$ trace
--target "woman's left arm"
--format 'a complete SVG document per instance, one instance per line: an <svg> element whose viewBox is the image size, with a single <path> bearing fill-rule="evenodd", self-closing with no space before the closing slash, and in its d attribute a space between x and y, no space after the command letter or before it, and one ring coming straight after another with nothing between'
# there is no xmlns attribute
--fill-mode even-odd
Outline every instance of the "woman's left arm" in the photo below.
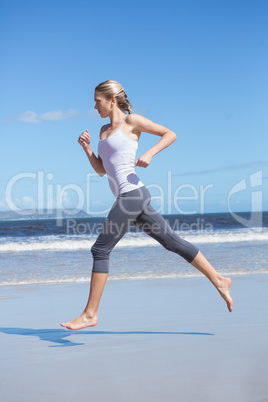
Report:
<svg viewBox="0 0 268 402"><path fill-rule="evenodd" d="M147 167L150 163L154 155L155 155L173 143L177 138L176 134L167 128L161 125L157 124L146 118L142 116L135 114L131 114L130 124L132 125L134 130L141 132L145 132L156 135L161 137L159 141L152 147L137 159L135 166L143 167Z"/></svg>

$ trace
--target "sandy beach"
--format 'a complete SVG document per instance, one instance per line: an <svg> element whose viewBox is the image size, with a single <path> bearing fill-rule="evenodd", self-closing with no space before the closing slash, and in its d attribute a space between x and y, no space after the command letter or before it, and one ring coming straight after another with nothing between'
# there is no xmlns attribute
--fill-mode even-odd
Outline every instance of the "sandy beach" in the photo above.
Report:
<svg viewBox="0 0 268 402"><path fill-rule="evenodd" d="M224 402L228 401L243 402L268 402L268 386L267 377L268 357L267 346L268 332L267 307L268 275L263 275L233 276L232 294L235 309L230 314L224 302L206 278L137 280L111 280L107 282L99 312L99 323L96 327L76 332L71 332L60 327L60 323L74 318L81 312L86 302L89 286L85 284L74 284L11 286L1 287L1 326L0 330L1 364L1 402L26 401L83 401L87 400L99 402L165 401Z"/></svg>

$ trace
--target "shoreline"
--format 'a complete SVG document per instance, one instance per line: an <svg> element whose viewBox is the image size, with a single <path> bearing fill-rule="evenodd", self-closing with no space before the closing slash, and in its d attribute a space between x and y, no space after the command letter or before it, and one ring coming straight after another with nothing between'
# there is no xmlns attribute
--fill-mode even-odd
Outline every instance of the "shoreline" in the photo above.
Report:
<svg viewBox="0 0 268 402"><path fill-rule="evenodd" d="M132 275L120 275L112 274L108 277L107 282L116 282L143 281L166 280L188 280L204 278L204 276L202 273L196 272L196 274L182 274L178 273L166 274L156 274L150 275L142 274L134 276ZM57 281L49 280L40 280L39 282L25 283L22 282L18 283L8 283L0 284L0 289L13 288L25 287L36 286L43 286L72 285L85 285L90 283L91 277L88 277L74 280L70 278L71 279L61 279ZM224 272L218 271L221 275L227 277L231 277L232 280L247 277L263 276L268 278L268 270L266 271L261 271L240 273L236 273Z"/></svg>

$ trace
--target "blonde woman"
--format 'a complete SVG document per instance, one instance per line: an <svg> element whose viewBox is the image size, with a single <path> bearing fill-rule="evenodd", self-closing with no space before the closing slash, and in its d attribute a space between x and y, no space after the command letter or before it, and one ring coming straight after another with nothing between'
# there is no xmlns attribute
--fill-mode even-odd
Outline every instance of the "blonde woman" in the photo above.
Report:
<svg viewBox="0 0 268 402"><path fill-rule="evenodd" d="M232 279L219 275L198 249L193 245L180 237L174 232L161 215L154 210L150 204L150 194L148 190L139 179L135 171L135 167L148 167L154 155L158 153L173 143L176 139L176 134L163 126L157 124L138 114L132 114L131 105L123 88L117 81L108 80L98 85L95 89L95 108L103 119L109 117L110 123L101 127L98 148L98 157L93 152L91 146L91 139L87 129L80 135L78 142L83 148L94 170L101 176L107 175L110 187L116 199L106 219L102 230L91 250L93 257L93 265L90 288L90 292L87 304L82 314L72 321L60 324L70 330L77 330L96 325L98 320L98 310L101 297L109 273L109 256L112 250L127 231L132 222L140 229L155 239L167 249L179 255L205 275L212 283L226 302L231 313L233 302L229 292ZM142 131L161 137L158 142L135 161L138 143Z"/></svg>

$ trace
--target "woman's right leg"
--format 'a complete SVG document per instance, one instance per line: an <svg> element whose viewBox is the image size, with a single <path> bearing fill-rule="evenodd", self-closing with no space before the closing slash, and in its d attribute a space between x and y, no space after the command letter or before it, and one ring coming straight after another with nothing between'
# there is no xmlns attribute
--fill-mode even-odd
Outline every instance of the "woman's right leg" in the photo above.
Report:
<svg viewBox="0 0 268 402"><path fill-rule="evenodd" d="M63 323L60 325L70 330L77 330L97 325L98 317L98 309L101 297L108 275L104 273L96 273L92 272L91 279L90 288L90 292L87 304L85 309L81 315L75 319L67 323Z"/></svg>
<svg viewBox="0 0 268 402"><path fill-rule="evenodd" d="M123 236L125 234L129 224L128 225L127 215L122 213L118 200L117 199L107 217L101 232L91 249L93 257L93 267L91 277L90 290L87 304L82 314L75 319L69 322L60 325L70 330L77 330L97 325L98 317L98 310L100 301L108 277L109 267L109 259L110 253L116 244Z"/></svg>
<svg viewBox="0 0 268 402"><path fill-rule="evenodd" d="M112 250L124 235L135 218L140 214L150 201L148 190L142 188L120 195L116 200L106 220L102 231L98 237L91 250L94 258L89 297L87 304L82 314L74 320L67 323L60 324L66 328L72 330L77 330L97 325L98 309L101 297L108 277L109 265L109 257Z"/></svg>

